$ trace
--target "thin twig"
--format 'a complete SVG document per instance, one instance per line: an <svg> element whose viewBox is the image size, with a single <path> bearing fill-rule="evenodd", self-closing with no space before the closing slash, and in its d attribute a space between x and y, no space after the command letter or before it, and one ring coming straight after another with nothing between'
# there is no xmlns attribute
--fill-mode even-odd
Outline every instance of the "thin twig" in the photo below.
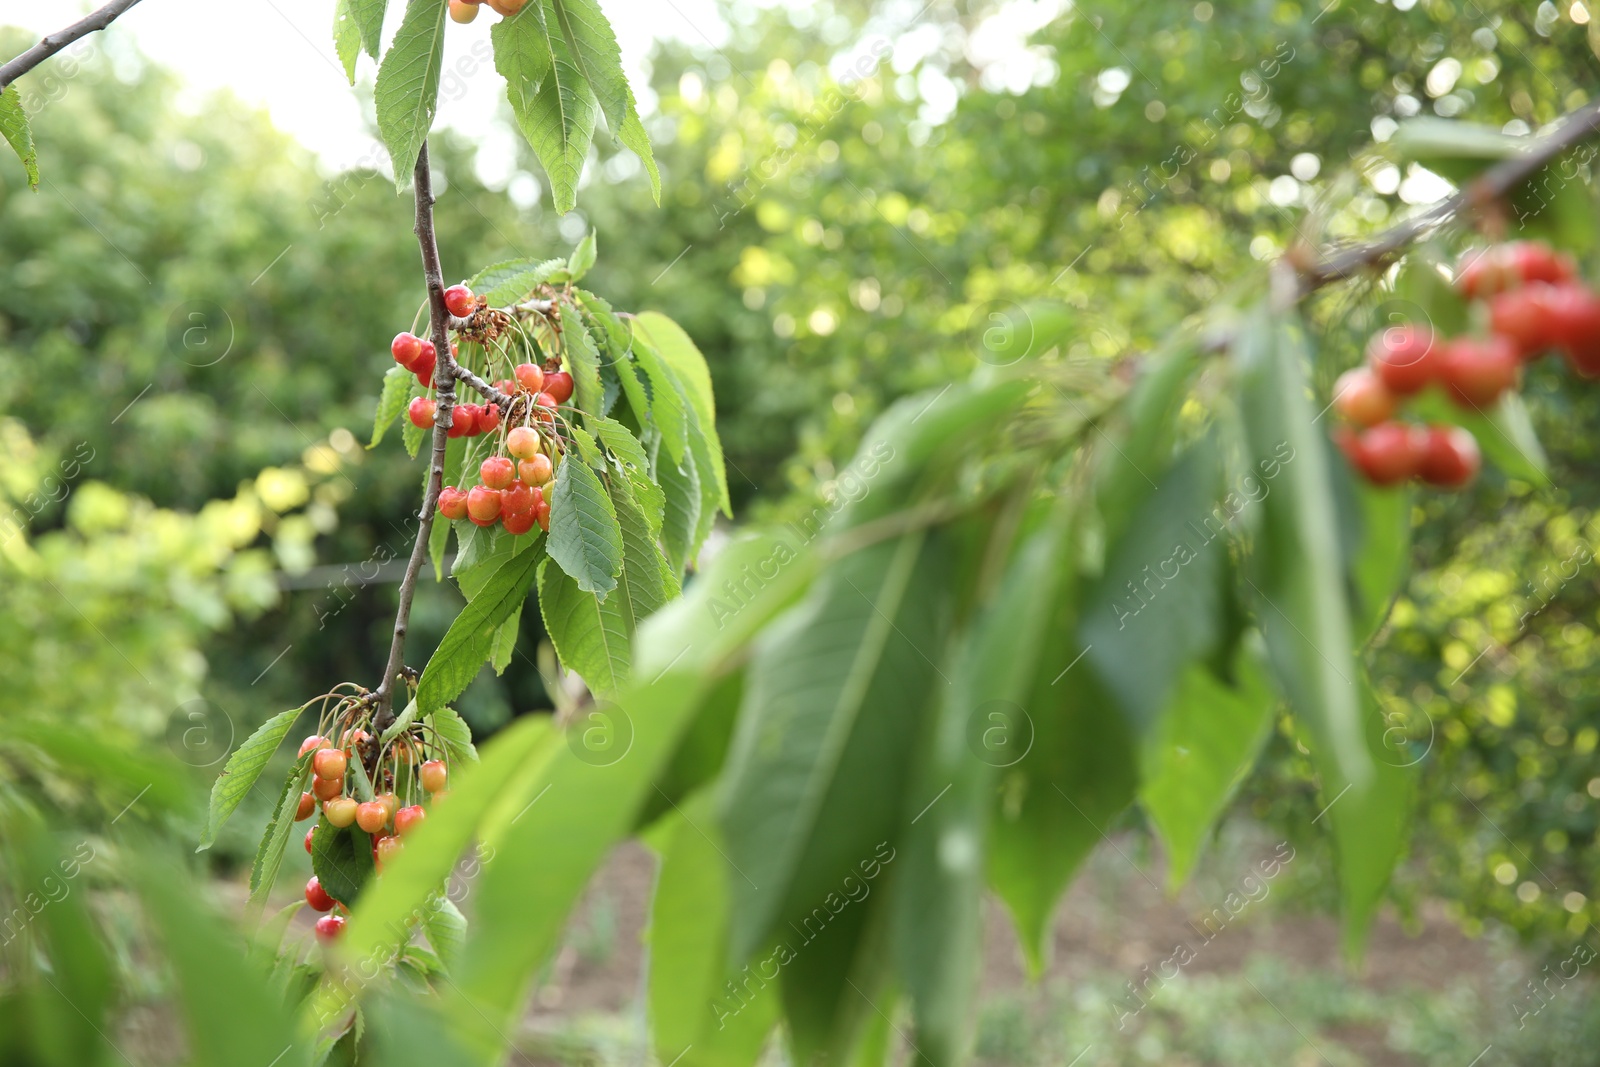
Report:
<svg viewBox="0 0 1600 1067"><path fill-rule="evenodd" d="M1500 161L1438 205L1390 229L1372 241L1328 254L1307 265L1296 266L1293 296L1296 300L1323 286L1343 280L1360 269L1384 265L1419 238L1459 216L1497 202L1548 165L1562 153L1587 138L1600 132L1600 99L1568 114L1549 132L1533 140L1520 154ZM1287 258L1293 263L1294 252Z"/></svg>
<svg viewBox="0 0 1600 1067"><path fill-rule="evenodd" d="M507 415L514 398L497 389L482 378L466 368L457 364L455 373L457 378L478 392L491 402L499 405L503 416Z"/></svg>
<svg viewBox="0 0 1600 1067"><path fill-rule="evenodd" d="M114 0L76 23L46 36L36 45L0 66L0 91L8 86L16 79L77 40L93 32L105 29L113 21L136 4L140 0Z"/></svg>
<svg viewBox="0 0 1600 1067"><path fill-rule="evenodd" d="M398 607L385 673L377 689L378 704L374 717L374 730L380 733L394 721L394 690L404 668L404 647L411 608L421 566L425 558L443 477L447 441L455 400L455 386L459 371L451 352L448 328L453 319L445 304L442 269L435 233L428 147L424 141L414 169L415 229L419 244L430 311L430 337L436 351L435 383L436 405L431 466L421 506L417 536L400 586Z"/></svg>

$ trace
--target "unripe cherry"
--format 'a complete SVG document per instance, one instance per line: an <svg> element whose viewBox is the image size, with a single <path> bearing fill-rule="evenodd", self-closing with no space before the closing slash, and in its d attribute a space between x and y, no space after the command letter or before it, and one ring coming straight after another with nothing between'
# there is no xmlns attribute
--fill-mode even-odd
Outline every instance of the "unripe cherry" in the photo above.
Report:
<svg viewBox="0 0 1600 1067"><path fill-rule="evenodd" d="M479 5L475 3L470 3L466 0L449 0L448 8L451 19L460 24L472 23L478 15Z"/></svg>
<svg viewBox="0 0 1600 1067"><path fill-rule="evenodd" d="M546 375L543 391L553 396L558 403L564 403L570 399L574 390L574 380L569 373L561 371Z"/></svg>
<svg viewBox="0 0 1600 1067"><path fill-rule="evenodd" d="M493 524L500 516L502 503L499 491L482 485L471 488L467 495L468 518L476 525L485 527Z"/></svg>
<svg viewBox="0 0 1600 1067"><path fill-rule="evenodd" d="M1476 476L1481 466L1481 456L1475 437L1464 428L1449 426L1434 426L1429 428L1418 466L1418 474L1426 482L1437 487L1453 489L1466 485Z"/></svg>
<svg viewBox="0 0 1600 1067"><path fill-rule="evenodd" d="M501 456L492 456L485 459L480 466L480 477L482 484L492 489L504 489L511 484L515 477L515 469L511 459Z"/></svg>
<svg viewBox="0 0 1600 1067"><path fill-rule="evenodd" d="M544 390L545 376L543 369L535 363L521 363L514 368L514 375L521 389L532 394L536 394Z"/></svg>
<svg viewBox="0 0 1600 1067"><path fill-rule="evenodd" d="M320 912L330 911L337 902L321 887L319 877L313 876L307 883L305 889L305 898L308 905L314 910Z"/></svg>
<svg viewBox="0 0 1600 1067"><path fill-rule="evenodd" d="M553 466L548 456L542 454L538 454L529 459L520 461L518 465L518 475L521 480L535 486L543 486L549 482L553 474Z"/></svg>
<svg viewBox="0 0 1600 1067"><path fill-rule="evenodd" d="M307 818L314 812L316 799L311 793L303 791L297 806L295 820L302 821Z"/></svg>
<svg viewBox="0 0 1600 1067"><path fill-rule="evenodd" d="M419 805L412 805L398 809L394 817L395 832L397 836L405 835L424 820L427 812Z"/></svg>
<svg viewBox="0 0 1600 1067"><path fill-rule="evenodd" d="M467 518L467 498L468 494L453 486L447 486L440 490L438 505L439 513L448 519L455 520Z"/></svg>
<svg viewBox="0 0 1600 1067"><path fill-rule="evenodd" d="M458 318L467 318L477 311L476 297L467 286L457 284L445 289L443 295L444 302L450 313ZM472 15L477 14L474 7ZM457 21L470 21L470 19Z"/></svg>
<svg viewBox="0 0 1600 1067"><path fill-rule="evenodd" d="M375 857L380 871L390 862L399 851L402 843L398 836L390 835L380 838L377 842L375 848Z"/></svg>
<svg viewBox="0 0 1600 1067"><path fill-rule="evenodd" d="M382 831L388 823L389 813L385 805L375 800L358 804L355 820L360 829L370 834Z"/></svg>
<svg viewBox="0 0 1600 1067"><path fill-rule="evenodd" d="M442 760L429 760L422 764L419 770L419 779L425 791L431 794L437 793L446 788L448 773L447 765Z"/></svg>
<svg viewBox="0 0 1600 1067"><path fill-rule="evenodd" d="M1506 337L1492 336L1484 339L1458 338L1445 345L1440 357L1439 376L1451 398L1460 406L1471 409L1479 409L1492 406L1503 392L1515 386L1520 366L1520 356L1516 345Z"/></svg>
<svg viewBox="0 0 1600 1067"><path fill-rule="evenodd" d="M342 792L343 783L342 778L336 779L321 777L314 777L312 781L312 792L318 800L327 801L339 796Z"/></svg>
<svg viewBox="0 0 1600 1067"><path fill-rule="evenodd" d="M423 340L407 331L396 335L391 344L391 354L397 363L409 370L414 368L416 362L423 352Z"/></svg>
<svg viewBox="0 0 1600 1067"><path fill-rule="evenodd" d="M500 410L498 405L493 402L483 406L479 410L475 426L475 433L481 434L491 433L497 429L500 423Z"/></svg>
<svg viewBox="0 0 1600 1067"><path fill-rule="evenodd" d="M1410 324L1404 324L1385 329L1373 335L1367 350L1368 360L1379 380L1392 393L1405 396L1418 392L1432 381L1437 374L1438 348L1430 329Z"/></svg>
<svg viewBox="0 0 1600 1067"><path fill-rule="evenodd" d="M395 794L391 792L377 795L374 800L382 805L390 818L394 816L400 806L399 797Z"/></svg>
<svg viewBox="0 0 1600 1067"><path fill-rule="evenodd" d="M430 428L434 425L436 410L436 403L433 399L426 397L414 397L408 407L408 416L413 425L425 429Z"/></svg>
<svg viewBox="0 0 1600 1067"><path fill-rule="evenodd" d="M347 920L342 916L329 914L321 917L315 922L315 932L318 938L325 943L331 942L339 937L342 933Z"/></svg>
<svg viewBox="0 0 1600 1067"><path fill-rule="evenodd" d="M331 743L326 738L320 735L311 735L304 739L299 749L298 756L303 757L308 753L327 746Z"/></svg>
<svg viewBox="0 0 1600 1067"><path fill-rule="evenodd" d="M326 801L323 806L323 816L334 827L342 829L352 825L356 820L359 803L353 798L342 796Z"/></svg>
<svg viewBox="0 0 1600 1067"><path fill-rule="evenodd" d="M520 460L529 460L540 453L540 440L537 431L528 426L518 426L509 430L506 436L506 447L509 454Z"/></svg>
<svg viewBox="0 0 1600 1067"><path fill-rule="evenodd" d="M343 750L335 748L326 748L315 752L312 761L312 769L317 778L342 781L347 769L348 761L347 755Z"/></svg>
<svg viewBox="0 0 1600 1067"><path fill-rule="evenodd" d="M1387 420L1394 412L1397 400L1370 369L1362 367L1346 371L1336 382L1334 393L1334 404L1341 416L1351 423L1365 427Z"/></svg>

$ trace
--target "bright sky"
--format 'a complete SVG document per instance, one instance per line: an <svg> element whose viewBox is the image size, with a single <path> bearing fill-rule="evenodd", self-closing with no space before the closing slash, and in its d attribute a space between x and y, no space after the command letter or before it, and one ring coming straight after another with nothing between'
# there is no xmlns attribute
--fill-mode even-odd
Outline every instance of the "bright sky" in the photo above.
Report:
<svg viewBox="0 0 1600 1067"><path fill-rule="evenodd" d="M362 109L370 108L347 83L332 46L333 0L144 0L116 21L113 31L130 35L146 55L178 72L192 91L191 106L212 90L228 86L239 97L267 108L277 126L298 138L333 167L355 163L373 151ZM444 79L440 90L440 122L487 139L511 135L491 122L505 83L492 69L488 29L498 18L486 7L470 25L447 24ZM655 38L671 37L699 43L723 43L727 32L713 0L599 0L618 34L629 79L637 91L645 84L644 61ZM0 23L20 25L41 35L60 28L101 5L87 0L35 3L0 2ZM363 55L357 77L370 88L376 65ZM405 3L391 0L387 33L393 33Z"/></svg>

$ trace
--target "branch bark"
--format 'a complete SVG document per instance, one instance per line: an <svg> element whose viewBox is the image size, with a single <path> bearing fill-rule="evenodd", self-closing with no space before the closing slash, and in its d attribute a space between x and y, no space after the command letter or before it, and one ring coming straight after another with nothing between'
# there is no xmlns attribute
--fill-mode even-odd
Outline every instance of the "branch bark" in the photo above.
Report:
<svg viewBox="0 0 1600 1067"><path fill-rule="evenodd" d="M429 306L430 338L436 350L435 373L436 407L430 470L420 511L417 536L400 586L398 607L384 675L375 693L378 701L373 724L379 733L395 720L394 692L404 666L404 648L411 608L421 567L425 557L442 484L448 433L455 404L455 386L460 371L451 352L448 328L452 318L445 304L442 270L435 233L428 146L424 141L414 171L415 219L414 231L418 239Z"/></svg>
<svg viewBox="0 0 1600 1067"><path fill-rule="evenodd" d="M36 45L0 66L0 91L8 86L16 79L77 40L91 33L104 29L140 0L113 0L78 22L47 35Z"/></svg>
<svg viewBox="0 0 1600 1067"><path fill-rule="evenodd" d="M1568 114L1555 129L1533 140L1521 154L1502 160L1436 206L1388 230L1374 240L1329 254L1303 266L1290 263L1295 275L1290 299L1298 299L1323 286L1344 280L1360 269L1385 265L1417 239L1456 218L1500 200L1552 162L1559 155L1584 140L1600 132L1600 99Z"/></svg>

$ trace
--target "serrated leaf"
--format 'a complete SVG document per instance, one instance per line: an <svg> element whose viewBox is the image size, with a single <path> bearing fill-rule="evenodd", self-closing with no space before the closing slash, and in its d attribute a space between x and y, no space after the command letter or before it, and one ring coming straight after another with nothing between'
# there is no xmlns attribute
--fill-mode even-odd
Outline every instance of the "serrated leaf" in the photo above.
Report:
<svg viewBox="0 0 1600 1067"><path fill-rule="evenodd" d="M649 476L650 466L648 457L642 445L625 425L612 419L602 418L591 421L602 443L620 460L626 475L630 480L634 496L648 524L652 538L660 536L665 506L665 492Z"/></svg>
<svg viewBox="0 0 1600 1067"><path fill-rule="evenodd" d="M362 49L360 28L355 18L353 9L355 0L338 0L335 11L333 32L335 49L350 85L354 86L356 63Z"/></svg>
<svg viewBox="0 0 1600 1067"><path fill-rule="evenodd" d="M553 31L557 26L567 43L574 63L581 71L596 98L614 136L639 157L650 177L655 201L660 202L660 179L649 141L638 115L635 100L622 69L620 49L608 21L594 0L544 0L547 24Z"/></svg>
<svg viewBox="0 0 1600 1067"><path fill-rule="evenodd" d="M569 256L567 263L567 280L574 282L582 279L593 266L597 257L597 243L595 231L590 230L580 241Z"/></svg>
<svg viewBox="0 0 1600 1067"><path fill-rule="evenodd" d="M665 496L661 536L669 561L675 570L681 573L693 559L696 532L699 526L703 495L692 457L679 466L664 454L657 457L656 476Z"/></svg>
<svg viewBox="0 0 1600 1067"><path fill-rule="evenodd" d="M312 868L323 890L336 900L348 907L353 906L374 874L371 837L354 826L338 829L321 817L313 833L312 846Z"/></svg>
<svg viewBox="0 0 1600 1067"><path fill-rule="evenodd" d="M381 46L381 36L388 0L350 0L352 13L359 30L362 47L374 60L378 59Z"/></svg>
<svg viewBox="0 0 1600 1067"><path fill-rule="evenodd" d="M686 401L676 384L674 375L653 347L636 334L634 338L633 351L635 361L649 382L649 418L662 435L662 442L673 461L681 464L688 453L690 417Z"/></svg>
<svg viewBox="0 0 1600 1067"><path fill-rule="evenodd" d="M298 759L286 780L258 848L251 874L249 900L252 906L264 904L280 869L295 820L300 798L309 776L312 753L308 753Z"/></svg>
<svg viewBox="0 0 1600 1067"><path fill-rule="evenodd" d="M525 299L537 286L556 279L557 274L566 269L566 261L562 259L533 260L529 257L495 264L483 269L470 279L468 283L475 293L486 298L491 307L503 307Z"/></svg>
<svg viewBox="0 0 1600 1067"><path fill-rule="evenodd" d="M604 597L616 588L616 578L622 567L621 534L612 504L596 473L586 463L569 460L558 468L551 497L550 527L547 550L551 559L575 580L579 589Z"/></svg>
<svg viewBox="0 0 1600 1067"><path fill-rule="evenodd" d="M715 402L710 373L704 356L678 324L660 312L643 312L634 319L635 336L647 339L658 355L673 371L679 388L698 417L701 431L707 442L720 505L725 514L732 516L723 457L723 452L716 426Z"/></svg>
<svg viewBox="0 0 1600 1067"><path fill-rule="evenodd" d="M368 449L377 447L390 424L406 410L412 394L412 386L416 379L412 371L396 364L386 372L381 393L375 413L372 434Z"/></svg>
<svg viewBox="0 0 1600 1067"><path fill-rule="evenodd" d="M621 596L610 596L602 601L578 588L577 582L558 567L547 565L540 577L539 604L547 631L563 665L580 676L591 691L599 695L613 694L627 675L631 657L629 628Z"/></svg>
<svg viewBox="0 0 1600 1067"><path fill-rule="evenodd" d="M538 3L529 3L514 17L503 19L491 29L496 68L507 81L507 93L517 125L544 167L551 186L553 202L558 213L564 214L575 205L576 189L595 127L597 112L592 90L574 63L563 37L547 33L544 8Z"/></svg>
<svg viewBox="0 0 1600 1067"><path fill-rule="evenodd" d="M602 414L603 392L600 380L600 354L590 334L574 311L567 329L563 332L565 361L574 381L573 404L588 417L598 417Z"/></svg>
<svg viewBox="0 0 1600 1067"><path fill-rule="evenodd" d="M418 716L418 702L414 699L407 703L403 710L381 734L379 739L381 743L386 745L402 734Z"/></svg>
<svg viewBox="0 0 1600 1067"><path fill-rule="evenodd" d="M504 622L496 633L492 648L490 662L497 675L501 675L510 664L520 632L522 605L518 605L509 618Z"/></svg>
<svg viewBox="0 0 1600 1067"><path fill-rule="evenodd" d="M624 563L619 579L619 589L631 619L629 632L668 601L680 594L678 579L658 545L647 518L632 491L633 483L624 477L613 475L607 480L622 536Z"/></svg>
<svg viewBox="0 0 1600 1067"><path fill-rule="evenodd" d="M452 708L443 708L428 717L445 749L445 753L450 763L477 762L478 756L473 742L470 728Z"/></svg>
<svg viewBox="0 0 1600 1067"><path fill-rule="evenodd" d="M625 321L620 318L606 300L580 287L575 293L585 313L592 318L603 334L610 361L622 361L631 350L631 330Z"/></svg>
<svg viewBox="0 0 1600 1067"><path fill-rule="evenodd" d="M458 615L425 668L417 689L416 703L422 715L435 713L457 697L477 675L491 654L496 630L521 604L532 586L541 557L538 553L525 553L510 558L488 578L479 594Z"/></svg>
<svg viewBox="0 0 1600 1067"><path fill-rule="evenodd" d="M391 157L396 184L403 187L409 179L434 120L441 72L446 4L443 0L409 0L404 18L379 68L374 94L377 126Z"/></svg>
<svg viewBox="0 0 1600 1067"><path fill-rule="evenodd" d="M633 361L630 337L629 353L626 358L620 357L614 359L610 365L617 375L623 393L628 399L629 405L643 433L657 425L651 417L651 407L647 391L639 376Z"/></svg>
<svg viewBox="0 0 1600 1067"><path fill-rule="evenodd" d="M304 709L296 708L275 715L264 723L231 754L211 791L207 820L196 851L204 850L214 843L216 834L253 787L275 751Z"/></svg>
<svg viewBox="0 0 1600 1067"><path fill-rule="evenodd" d="M33 142L29 120L23 107L19 90L14 83L6 86L0 94L0 134L15 152L21 162L28 177L30 187L36 189L40 181L37 163L37 153Z"/></svg>

